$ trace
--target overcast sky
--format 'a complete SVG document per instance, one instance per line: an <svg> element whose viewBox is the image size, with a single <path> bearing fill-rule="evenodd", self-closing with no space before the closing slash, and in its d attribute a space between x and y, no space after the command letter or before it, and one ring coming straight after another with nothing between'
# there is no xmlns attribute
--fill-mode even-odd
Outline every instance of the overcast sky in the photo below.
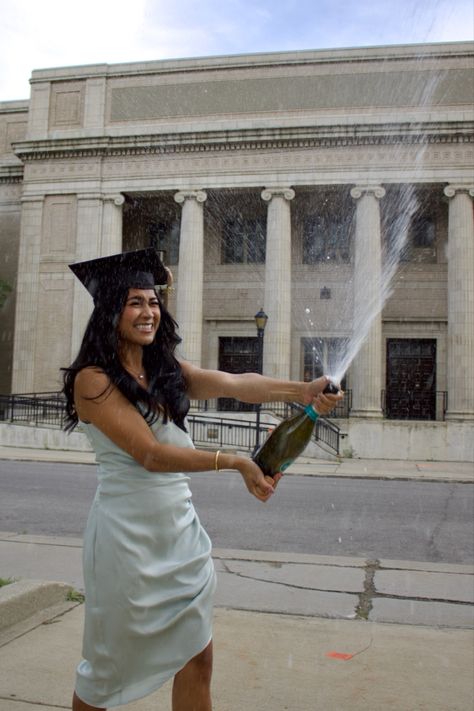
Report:
<svg viewBox="0 0 474 711"><path fill-rule="evenodd" d="M84 0L74 3L63 0L0 0L0 102L29 98L29 79L33 69L100 63L113 63L172 58L275 51L473 40L473 0Z"/></svg>

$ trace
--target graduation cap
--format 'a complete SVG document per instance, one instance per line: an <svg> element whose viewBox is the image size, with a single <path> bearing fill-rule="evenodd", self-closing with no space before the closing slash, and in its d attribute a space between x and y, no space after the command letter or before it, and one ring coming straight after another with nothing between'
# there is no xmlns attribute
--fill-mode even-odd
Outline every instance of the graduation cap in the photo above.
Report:
<svg viewBox="0 0 474 711"><path fill-rule="evenodd" d="M132 288L152 289L159 285L167 285L168 275L162 261L163 252L153 248L132 251L72 264L68 266L93 297L95 302L102 289L113 289L117 287Z"/></svg>

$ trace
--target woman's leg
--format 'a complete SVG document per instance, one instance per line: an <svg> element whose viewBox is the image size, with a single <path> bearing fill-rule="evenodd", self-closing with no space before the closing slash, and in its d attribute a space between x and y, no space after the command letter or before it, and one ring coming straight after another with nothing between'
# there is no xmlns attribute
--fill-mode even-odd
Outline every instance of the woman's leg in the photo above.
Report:
<svg viewBox="0 0 474 711"><path fill-rule="evenodd" d="M73 695L72 707L72 711L106 711L105 709L93 706L90 705L83 701L77 696L75 691Z"/></svg>
<svg viewBox="0 0 474 711"><path fill-rule="evenodd" d="M210 691L212 671L212 640L206 648L187 663L185 667L176 674L174 680L172 694L172 711L212 711L211 695Z"/></svg>

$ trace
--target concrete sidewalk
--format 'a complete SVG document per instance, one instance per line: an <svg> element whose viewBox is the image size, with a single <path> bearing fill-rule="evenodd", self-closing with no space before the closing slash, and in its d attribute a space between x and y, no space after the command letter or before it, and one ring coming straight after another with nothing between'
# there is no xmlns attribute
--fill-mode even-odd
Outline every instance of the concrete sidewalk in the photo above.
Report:
<svg viewBox="0 0 474 711"><path fill-rule="evenodd" d="M473 566L385 560L367 560L363 558L240 550L214 549L213 556L218 578L216 606L260 612L401 623L468 628L473 626L474 594L474 571ZM82 567L82 541L78 538L24 535L0 531L0 577L62 582L79 591L83 590Z"/></svg>
<svg viewBox="0 0 474 711"><path fill-rule="evenodd" d="M379 711L390 708L399 711L466 711L473 706L473 641L471 631L406 626L256 613L219 608L215 610L213 695L215 711ZM75 666L80 658L83 610L80 604L0 646L0 711L53 711L70 708ZM168 711L170 707L170 682L155 694L126 706L127 711Z"/></svg>
<svg viewBox="0 0 474 711"><path fill-rule="evenodd" d="M403 480L410 480L474 482L474 463L466 462L418 461L400 460L391 460L344 458L339 461L328 461L301 457L285 472L308 476L329 476L345 478L365 478Z"/></svg>
<svg viewBox="0 0 474 711"><path fill-rule="evenodd" d="M472 706L473 694L474 635L472 631L474 594L473 571L470 566L438 565L399 561L372 562L361 559L244 551L214 550L214 557L218 578L214 633L216 662L213 687L216 711L328 711L398 709L402 710L465 711ZM0 597L9 595L8 588L29 586L31 596L43 597L47 584L54 595L48 608L39 600L36 611L32 601L27 618L8 625L8 604L0 605L0 657L0 711L51 711L69 706L75 666L80 656L83 616L83 607L72 599L67 601L68 584L81 588L81 540L5 533L0 534L1 576L30 577L62 581L58 584L18 582L0 589ZM126 707L132 711L161 711L169 708L170 684L155 694Z"/></svg>

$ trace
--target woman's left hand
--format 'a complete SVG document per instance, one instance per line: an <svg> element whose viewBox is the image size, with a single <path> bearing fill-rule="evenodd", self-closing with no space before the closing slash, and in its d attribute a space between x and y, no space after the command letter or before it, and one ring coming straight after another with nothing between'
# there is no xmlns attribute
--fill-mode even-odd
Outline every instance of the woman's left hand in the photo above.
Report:
<svg viewBox="0 0 474 711"><path fill-rule="evenodd" d="M263 474L259 467L251 459L242 457L235 457L231 467L240 471L249 492L262 502L267 502L274 492L279 481L283 473L277 473L274 478Z"/></svg>
<svg viewBox="0 0 474 711"><path fill-rule="evenodd" d="M275 490L279 482L283 476L283 472L277 472L273 477L266 475L264 475L265 480L270 484L272 485L274 490Z"/></svg>

